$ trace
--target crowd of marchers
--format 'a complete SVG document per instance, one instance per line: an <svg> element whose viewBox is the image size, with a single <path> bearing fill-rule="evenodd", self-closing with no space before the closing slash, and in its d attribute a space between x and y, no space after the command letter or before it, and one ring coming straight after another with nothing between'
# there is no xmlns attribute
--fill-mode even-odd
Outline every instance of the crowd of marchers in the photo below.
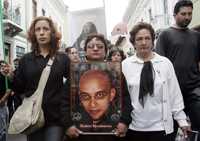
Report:
<svg viewBox="0 0 200 141"><path fill-rule="evenodd" d="M199 69L200 55L200 33L194 30L187 28L192 19L193 3L189 0L181 0L176 3L173 13L175 24L162 31L155 42L155 32L151 24L143 22L136 23L129 32L130 36L130 42L135 50L135 53L131 57L126 57L123 51L113 45L112 48L108 47L108 41L102 34L98 33L88 35L84 43L83 49L85 53L84 59L80 59L78 50L74 47L69 47L63 52L59 51L61 35L50 18L42 16L34 19L28 31L28 41L30 42L32 51L26 54L18 60L14 69L11 65L2 60L0 64L0 141L7 141L9 122L16 108L12 109L13 104L9 104L9 99L16 97L21 102L23 98L32 96L36 90L43 70L47 66L48 60L54 58L50 74L43 92L42 108L44 112L45 121L45 125L37 130L27 135L27 141L74 141L116 141L120 140L129 141L175 141L177 133L178 127L181 129L185 138L189 137L190 133L200 131L200 73ZM115 62L120 62L121 64L123 78L121 84L123 85L122 106L120 117L114 129L115 134L111 135L84 135L82 131L76 125L73 121L70 114L70 63L88 62L95 63L108 61ZM106 73L101 71L91 69L83 74L80 79L79 86L79 95L82 108L95 124L103 120L108 112L109 108L113 99L116 95L116 91L111 82L112 81ZM7 91L8 86L12 91ZM200 136L197 140L200 141Z"/></svg>

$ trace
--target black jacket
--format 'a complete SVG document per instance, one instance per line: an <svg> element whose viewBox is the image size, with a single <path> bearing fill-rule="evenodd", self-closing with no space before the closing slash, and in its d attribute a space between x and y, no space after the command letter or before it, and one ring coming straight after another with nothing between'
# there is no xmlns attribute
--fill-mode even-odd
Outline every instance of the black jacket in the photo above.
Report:
<svg viewBox="0 0 200 141"><path fill-rule="evenodd" d="M68 99L63 99L64 95L69 95L67 84L65 85L64 86L63 79L64 77L67 78L69 77L69 65L70 63L68 58L65 54L61 53L57 53L55 57L54 62L51 68L51 70L46 86L44 90L43 97L42 107L44 112L45 119L45 123L47 126L50 125L58 125L66 127L67 125L66 120L65 120L69 114L68 109L69 111L69 105L65 105L68 104ZM12 85L13 87L14 92L18 94L22 94L27 97L31 96L37 88L41 74L47 63L50 57L51 56L44 57L40 55L36 55L32 52L23 56L20 61L19 64L18 68L16 69ZM64 87L66 87L65 91Z"/></svg>
<svg viewBox="0 0 200 141"><path fill-rule="evenodd" d="M5 76L3 76L0 72L0 100L2 98L6 91L5 80Z"/></svg>

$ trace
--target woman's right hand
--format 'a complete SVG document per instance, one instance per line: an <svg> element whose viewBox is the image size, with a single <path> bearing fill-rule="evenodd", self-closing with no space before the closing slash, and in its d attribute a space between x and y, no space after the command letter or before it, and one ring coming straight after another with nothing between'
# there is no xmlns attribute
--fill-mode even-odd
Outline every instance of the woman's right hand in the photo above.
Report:
<svg viewBox="0 0 200 141"><path fill-rule="evenodd" d="M77 138L81 132L79 129L74 126L72 126L68 128L66 134L71 138Z"/></svg>

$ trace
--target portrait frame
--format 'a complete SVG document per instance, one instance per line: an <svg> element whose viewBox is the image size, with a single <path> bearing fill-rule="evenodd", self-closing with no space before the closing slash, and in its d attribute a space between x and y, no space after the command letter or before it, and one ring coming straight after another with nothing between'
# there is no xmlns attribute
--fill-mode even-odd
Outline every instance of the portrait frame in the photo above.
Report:
<svg viewBox="0 0 200 141"><path fill-rule="evenodd" d="M122 80L121 71L121 66L120 62L81 62L79 63L71 63L70 70L70 84L71 82L70 89L70 107L71 112L70 112L72 120L75 124L76 127L80 130L83 135L87 135L89 134L93 135L97 134L102 135L106 134L107 135L115 134L115 130L116 126L120 119L121 115L121 109L122 105L121 101L122 95L121 78ZM94 119L86 109L81 98L80 86L81 86L80 80L83 75L89 74L89 76L91 72L101 72L106 73L107 76L109 76L110 83L108 84L112 87L111 88L115 90L115 95L112 101L107 102L110 104L107 107L106 111L101 115L99 120L98 121ZM97 96L96 95L95 91L94 93L90 95L90 97ZM107 95L111 95L110 89L108 94L107 92ZM96 76L92 76L92 78L99 78ZM84 84L90 82L86 81L85 80ZM104 81L102 77L101 82ZM101 111L102 110L97 110L97 111ZM98 116L98 112L96 112L97 114ZM93 86L90 85L92 88ZM98 109L98 106L96 106L97 108Z"/></svg>

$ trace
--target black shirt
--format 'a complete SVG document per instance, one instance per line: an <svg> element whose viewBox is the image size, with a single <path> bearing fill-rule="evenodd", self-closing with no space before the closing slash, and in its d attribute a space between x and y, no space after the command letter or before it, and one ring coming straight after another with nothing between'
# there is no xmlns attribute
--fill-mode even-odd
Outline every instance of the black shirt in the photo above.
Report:
<svg viewBox="0 0 200 141"><path fill-rule="evenodd" d="M5 76L3 76L0 72L0 100L2 98L6 91L5 80Z"/></svg>
<svg viewBox="0 0 200 141"><path fill-rule="evenodd" d="M178 29L171 27L161 33L157 41L156 47L156 51L161 55L165 56L171 60L174 66L177 77L182 91L184 95L184 93L193 89L197 87L200 87L200 75L198 63L200 60L200 37L199 33L196 32L189 29Z"/></svg>
<svg viewBox="0 0 200 141"><path fill-rule="evenodd" d="M6 82L8 85L8 88L10 88L10 83L9 79L7 79L7 83L6 81L6 77L2 74L0 72L0 100L5 94L6 92Z"/></svg>
<svg viewBox="0 0 200 141"><path fill-rule="evenodd" d="M57 53L53 64L51 68L51 70L43 95L43 100L42 107L44 111L46 125L56 125L67 126L67 123L65 123L69 117L68 118L69 114L68 112L69 108L68 102L70 100L66 98L69 94L67 83L65 86L63 82L63 77L68 78L69 76L69 65L70 63L68 58L65 54L61 53ZM36 55L32 52L25 55L23 57L20 61L19 64L18 68L16 69L13 81L13 90L18 94L22 94L28 97L32 95L37 88L41 74L47 63L50 57L51 56L46 56L46 58L40 55Z"/></svg>

